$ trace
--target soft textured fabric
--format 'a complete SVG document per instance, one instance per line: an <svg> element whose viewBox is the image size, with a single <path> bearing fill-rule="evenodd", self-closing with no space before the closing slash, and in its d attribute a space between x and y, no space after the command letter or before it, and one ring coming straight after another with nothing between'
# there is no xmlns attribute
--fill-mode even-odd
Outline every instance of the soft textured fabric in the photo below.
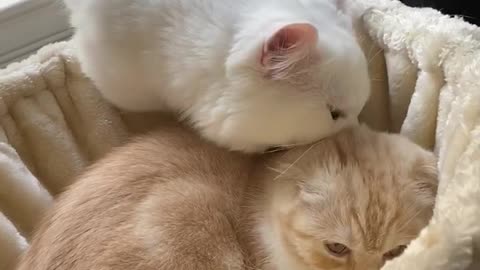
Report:
<svg viewBox="0 0 480 270"><path fill-rule="evenodd" d="M385 265L384 270L425 270L480 269L480 30L458 19L445 17L435 10L409 8L394 0L355 0L361 10L369 8L357 26L364 50L369 59L373 91L370 101L362 114L362 119L376 129L402 133L417 143L434 151L438 156L441 182L434 216L431 223L399 258ZM16 258L27 246L34 227L45 210L51 205L53 197L64 189L88 164L104 155L114 146L122 144L134 133L149 130L162 124L159 114L124 114L105 103L90 82L82 74L75 57L75 49L67 42L47 46L30 58L0 71L0 269L10 269Z"/></svg>

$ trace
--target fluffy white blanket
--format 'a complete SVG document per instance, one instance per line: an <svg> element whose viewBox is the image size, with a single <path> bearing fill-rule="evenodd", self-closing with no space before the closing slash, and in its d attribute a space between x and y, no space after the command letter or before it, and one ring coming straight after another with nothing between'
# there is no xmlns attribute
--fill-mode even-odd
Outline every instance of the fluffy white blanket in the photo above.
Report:
<svg viewBox="0 0 480 270"><path fill-rule="evenodd" d="M438 157L441 182L434 216L430 224L399 258L386 264L383 270L469 270L480 269L480 29L465 23L460 19L449 18L431 9L415 9L406 7L395 0L351 0L357 11L367 10L357 24L359 36L370 62L370 69L374 91L371 100L362 114L362 120L379 129L402 133L424 147L434 150ZM0 71L0 269L11 269L17 256L27 247L33 228L44 211L51 206L52 198L64 189L86 165L102 156L114 146L121 144L133 133L149 129L162 123L158 115L136 115L119 112L105 103L89 81L82 76L71 44L65 42L47 46L30 58Z"/></svg>

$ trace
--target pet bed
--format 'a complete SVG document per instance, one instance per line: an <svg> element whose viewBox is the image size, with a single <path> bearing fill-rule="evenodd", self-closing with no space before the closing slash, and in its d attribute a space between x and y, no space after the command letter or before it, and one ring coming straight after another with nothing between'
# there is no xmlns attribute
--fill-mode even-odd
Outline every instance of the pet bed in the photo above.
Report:
<svg viewBox="0 0 480 270"><path fill-rule="evenodd" d="M469 270L480 269L480 29L468 24L457 18L450 18L434 10L410 8L394 0L360 0L351 2L353 11L366 11L356 24L359 39L369 60L373 94L360 118L376 129L402 133L423 147L434 150L439 159L440 184L434 216L430 223L412 243L402 256L386 264L383 270ZM68 41L46 46L29 59L0 70L0 269L11 270L17 256L25 250L35 225L44 211L51 206L53 197L62 191L85 166L107 153L112 147L124 143L132 134L145 131L161 124L162 118L156 114L129 114L118 111L104 102L89 80L83 76L75 57L75 49Z"/></svg>

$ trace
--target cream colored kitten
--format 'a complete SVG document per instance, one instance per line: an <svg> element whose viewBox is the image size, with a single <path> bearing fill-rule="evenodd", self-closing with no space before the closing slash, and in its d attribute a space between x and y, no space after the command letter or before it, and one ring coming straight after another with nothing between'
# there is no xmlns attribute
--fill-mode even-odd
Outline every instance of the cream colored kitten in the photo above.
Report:
<svg viewBox="0 0 480 270"><path fill-rule="evenodd" d="M331 138L286 152L259 157L228 152L201 140L190 131L177 127L165 128L161 131L139 139L115 151L90 169L71 189L63 194L34 237L31 247L20 262L18 270L110 270L216 270L251 269L274 270L379 269L385 261L399 255L431 218L437 184L434 158L432 154L398 136L377 133L363 127L346 130Z"/></svg>

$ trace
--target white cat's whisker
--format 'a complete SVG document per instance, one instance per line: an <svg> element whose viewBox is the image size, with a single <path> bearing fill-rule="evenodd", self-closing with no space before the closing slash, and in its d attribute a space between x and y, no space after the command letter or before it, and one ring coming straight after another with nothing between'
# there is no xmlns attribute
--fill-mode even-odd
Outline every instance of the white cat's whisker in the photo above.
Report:
<svg viewBox="0 0 480 270"><path fill-rule="evenodd" d="M298 146L302 146L306 144L304 143L295 143L291 144L283 144L277 145L271 149L267 149L264 153L270 153L281 152Z"/></svg>
<svg viewBox="0 0 480 270"><path fill-rule="evenodd" d="M372 50L376 47L374 46L370 46L370 47L367 54L365 55L369 55L368 56L372 54Z"/></svg>
<svg viewBox="0 0 480 270"><path fill-rule="evenodd" d="M264 151L264 153L268 154L269 153L273 153L278 152L283 150L280 148L275 148L271 150Z"/></svg>

